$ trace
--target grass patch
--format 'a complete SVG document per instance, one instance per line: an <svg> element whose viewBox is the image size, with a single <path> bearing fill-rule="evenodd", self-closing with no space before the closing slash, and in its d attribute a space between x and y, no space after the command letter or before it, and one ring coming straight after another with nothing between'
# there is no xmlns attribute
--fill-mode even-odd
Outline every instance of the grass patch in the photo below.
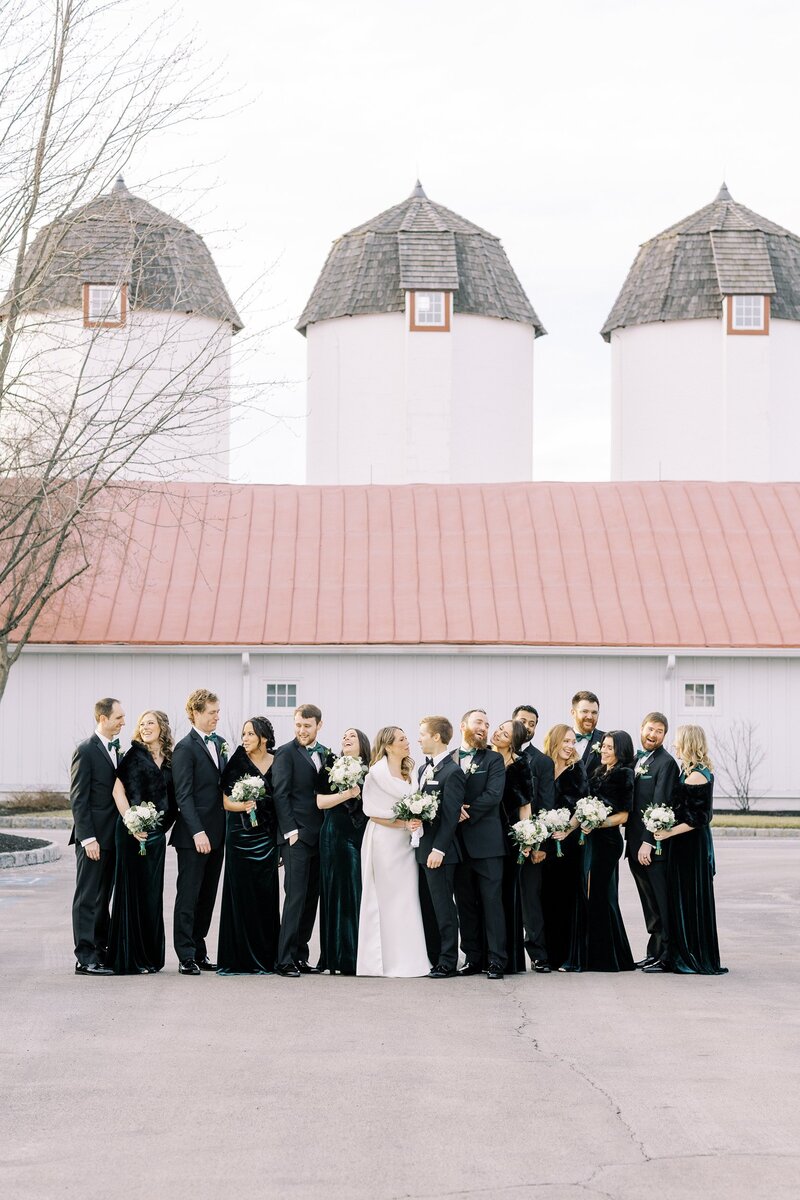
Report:
<svg viewBox="0 0 800 1200"><path fill-rule="evenodd" d="M800 815L770 816L761 816L753 814L738 814L730 814L714 815L712 827L779 828L800 829Z"/></svg>

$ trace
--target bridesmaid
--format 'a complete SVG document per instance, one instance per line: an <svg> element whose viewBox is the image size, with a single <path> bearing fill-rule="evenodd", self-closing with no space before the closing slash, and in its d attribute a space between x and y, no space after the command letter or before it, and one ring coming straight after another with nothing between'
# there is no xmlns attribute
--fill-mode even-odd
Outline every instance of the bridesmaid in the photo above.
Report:
<svg viewBox="0 0 800 1200"><path fill-rule="evenodd" d="M507 720L496 729L491 739L492 746L503 758L506 771L504 791L501 806L507 833L515 822L530 817L533 803L533 784L528 760L521 752L523 744L528 740L527 728L519 721ZM532 864L526 862L522 868L517 864L518 848L509 835L507 842L503 870L503 904L505 917L508 959L505 974L519 973L527 970L524 947L525 937L521 898L520 873L522 869L534 868Z"/></svg>
<svg viewBox="0 0 800 1200"><path fill-rule="evenodd" d="M276 958L279 926L278 870L279 855L276 840L276 818L272 798L271 774L275 736L271 721L257 715L243 723L240 745L229 760L222 777L223 803L227 812L225 864L217 959L219 975L273 973ZM257 801L237 802L231 798L237 781L250 778L263 784L265 794ZM256 811L257 823L253 825L250 814Z"/></svg>
<svg viewBox="0 0 800 1200"><path fill-rule="evenodd" d="M569 952L571 919L579 890L579 874L580 868L579 839L572 826L568 832L554 835L554 839L545 844L547 856L542 866L542 907L549 964L559 968L566 960ZM584 767L578 752L576 734L570 725L558 724L549 729L544 741L544 751L554 763L554 808L566 808L573 815L577 801L588 794L588 783ZM558 856L556 842L560 842L562 854Z"/></svg>
<svg viewBox="0 0 800 1200"><path fill-rule="evenodd" d="M356 975L359 914L362 890L361 877L361 846L367 819L363 811L360 787L354 787L342 792L333 792L323 770L320 775L320 790L317 796L317 805L325 814L319 840L320 862L320 956L317 970L348 975ZM370 757L370 744L366 735L358 729L349 728L342 737L341 754L360 759L366 770Z"/></svg>
<svg viewBox="0 0 800 1200"><path fill-rule="evenodd" d="M634 781L633 764L635 760L632 740L625 731L613 731L604 735L601 745L600 765L593 773L590 785L591 793L612 809L603 824L590 832L585 831L585 845L581 849L581 887L573 913L569 955L561 969L569 971L590 970L608 972L634 970L634 963L620 910L618 897L619 863L623 850L621 827L632 809ZM578 821L573 815L572 823L577 829Z"/></svg>
<svg viewBox="0 0 800 1200"><path fill-rule="evenodd" d="M175 818L175 804L171 773L173 739L167 715L159 710L148 710L139 717L130 748L119 764L113 796L121 817L131 805L152 802L164 816L157 829L146 834L131 835L120 818L115 830L116 866L107 962L116 974L154 973L163 969L165 958L165 940L163 914L163 891L166 833ZM140 842L145 844L146 854L140 854Z"/></svg>
<svg viewBox="0 0 800 1200"><path fill-rule="evenodd" d="M667 868L671 962L667 968L677 973L720 975L728 971L720 965L713 884L715 864L711 829L714 775L702 726L686 725L678 728L674 747L681 766L681 772L673 800L676 822L672 829L654 835L657 842L677 837L671 846Z"/></svg>

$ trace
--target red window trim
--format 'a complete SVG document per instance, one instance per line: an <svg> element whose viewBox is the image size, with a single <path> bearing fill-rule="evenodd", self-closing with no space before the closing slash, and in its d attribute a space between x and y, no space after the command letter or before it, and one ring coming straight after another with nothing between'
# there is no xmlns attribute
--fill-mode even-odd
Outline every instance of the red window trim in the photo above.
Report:
<svg viewBox="0 0 800 1200"><path fill-rule="evenodd" d="M410 302L409 313L410 319L409 330L413 332L450 332L452 293L443 289L417 289L421 291L442 291L444 296L444 323L440 325L417 324L416 319L415 298L417 292L413 290L409 291Z"/></svg>
<svg viewBox="0 0 800 1200"><path fill-rule="evenodd" d="M83 283L83 323L85 328L120 328L125 325L127 316L127 284L122 284L120 290L120 319L116 321L101 321L91 319L89 315L89 289L94 286L113 287L117 285L98 281L90 283Z"/></svg>
<svg viewBox="0 0 800 1200"><path fill-rule="evenodd" d="M727 301L727 334L733 336L748 335L765 336L769 334L770 314L770 296L767 294L762 296L764 304L764 324L762 329L743 329L734 327L733 322L734 296L730 294L726 297ZM748 293L755 295L759 293Z"/></svg>

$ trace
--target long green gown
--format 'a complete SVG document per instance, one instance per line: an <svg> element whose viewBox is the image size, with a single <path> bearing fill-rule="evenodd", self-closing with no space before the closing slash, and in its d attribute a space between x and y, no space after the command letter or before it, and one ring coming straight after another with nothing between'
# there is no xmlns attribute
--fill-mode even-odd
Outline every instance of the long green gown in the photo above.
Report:
<svg viewBox="0 0 800 1200"><path fill-rule="evenodd" d="M705 784L689 785L685 784L685 773L681 773L674 799L676 822L689 824L693 829L669 839L669 856L667 868L671 966L674 972L714 975L727 973L727 968L721 967L717 931L713 881L715 870L715 858L710 826L713 802L713 776L707 768L695 767L707 779Z"/></svg>

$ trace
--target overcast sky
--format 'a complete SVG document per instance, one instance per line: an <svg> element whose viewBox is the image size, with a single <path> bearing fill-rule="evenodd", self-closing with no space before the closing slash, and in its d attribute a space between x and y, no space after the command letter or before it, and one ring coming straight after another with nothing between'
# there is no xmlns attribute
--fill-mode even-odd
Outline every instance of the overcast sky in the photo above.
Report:
<svg viewBox="0 0 800 1200"><path fill-rule="evenodd" d="M183 214L205 236L250 334L266 329L261 352L238 370L238 383L256 382L264 416L248 418L249 445L235 454L234 475L253 482L303 482L305 341L293 328L335 237L409 195L418 174L428 195L500 237L511 262L549 335L536 341L534 475L540 479L604 479L609 473L609 349L598 333L642 241L712 200L724 176L735 199L800 233L800 172L797 151L798 6L791 0L662 0L531 0L487 3L474 0L371 0L262 0L176 0L177 28L194 33L207 60L219 60L230 87L240 91L232 115L204 124L176 142L152 145L125 171L128 187L150 199L136 181L151 178L160 164L193 168L191 194L158 197L159 205ZM270 272L255 294L239 299L266 269Z"/></svg>

